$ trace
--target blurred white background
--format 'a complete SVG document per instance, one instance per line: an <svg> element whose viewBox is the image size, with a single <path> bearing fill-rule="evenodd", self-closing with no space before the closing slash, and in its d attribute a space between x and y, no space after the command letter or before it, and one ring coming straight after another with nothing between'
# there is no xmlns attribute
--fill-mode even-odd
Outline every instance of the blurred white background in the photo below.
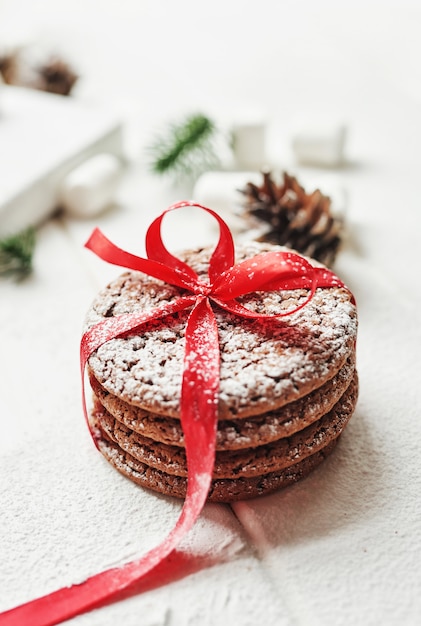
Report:
<svg viewBox="0 0 421 626"><path fill-rule="evenodd" d="M257 0L0 0L0 48L23 46L33 60L54 53L67 60L80 76L71 98L122 112L132 161L114 209L90 220L56 219L39 228L33 276L20 286L2 282L0 297L1 384L0 491L2 526L0 547L1 609L6 609L143 552L169 521L154 495L141 491L134 500L131 484L119 482L96 459L81 416L78 350L82 321L91 298L120 270L101 262L82 248L94 225L127 250L140 254L144 233L153 215L187 196L144 168L145 148L160 127L179 116L200 110L224 125L251 109L261 110L268 123L268 151L275 164L302 179L310 175L324 193L329 178L346 193L347 245L339 256L335 269L356 294L360 323L358 357L361 386L360 402L339 455L317 477L293 490L230 510L220 507L221 525L212 533L206 518L196 536L213 546L234 536L245 544L243 555L217 568L81 618L79 623L102 626L120 623L137 625L140 614L147 624L277 624L347 626L418 624L420 612L420 412L419 237L421 221L419 186L421 131L421 0ZM319 117L344 121L349 129L345 166L334 169L297 167L291 149L291 133L299 117L309 118L317 128ZM170 250L199 245L200 227L188 219L168 233ZM18 161L30 142L3 148L5 168L0 162L0 193L12 150ZM153 618L162 608L162 620Z"/></svg>
<svg viewBox="0 0 421 626"><path fill-rule="evenodd" d="M360 0L349 2L298 0L262 0L255 2L236 0L215 0L211 2L147 0L0 0L0 42L21 42L65 57L81 76L73 95L92 101L107 102L122 109L131 122L139 147L150 135L149 126L185 111L199 109L231 117L244 108L262 109L279 133L271 139L282 141L281 133L300 115L334 115L351 123L358 116L360 127L350 134L351 146L373 125L386 123L382 111L386 99L393 103L403 97L415 106L421 106L420 57L421 3L415 0L392 1ZM389 108L385 131L401 150L399 121L400 111Z"/></svg>

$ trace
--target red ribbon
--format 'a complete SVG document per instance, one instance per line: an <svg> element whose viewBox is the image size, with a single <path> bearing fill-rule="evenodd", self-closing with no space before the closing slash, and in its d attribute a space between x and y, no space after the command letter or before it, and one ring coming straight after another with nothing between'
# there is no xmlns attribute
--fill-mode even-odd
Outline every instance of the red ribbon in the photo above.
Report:
<svg viewBox="0 0 421 626"><path fill-rule="evenodd" d="M80 352L84 413L89 425L85 400L84 375L88 359L99 347L109 340L139 331L146 322L189 308L191 309L187 322L185 351L180 406L181 423L184 433L188 472L187 492L181 514L174 528L162 543L137 560L92 576L82 583L64 588L0 614L0 626L51 626L94 608L115 597L134 583L142 580L175 549L198 518L207 499L213 472L218 411L219 381L219 349L217 325L211 302L234 314L250 318L273 318L292 314L307 304L313 296L317 287L345 287L338 277L325 268L316 268L296 253L281 251L265 252L234 266L234 244L229 228L219 215L210 209L192 202L180 202L170 207L151 224L146 235L147 258L141 258L124 251L114 245L96 228L85 245L102 259L113 264L142 272L188 291L191 295L181 296L176 300L147 311L127 314L102 320L84 334L81 341ZM186 206L195 206L208 212L218 221L220 233L218 243L210 259L208 272L209 282L202 281L192 268L169 252L162 241L161 226L164 215L168 212ZM235 298L252 292L308 288L308 297L296 308L273 315L258 314L241 305ZM95 442L95 433L90 430Z"/></svg>

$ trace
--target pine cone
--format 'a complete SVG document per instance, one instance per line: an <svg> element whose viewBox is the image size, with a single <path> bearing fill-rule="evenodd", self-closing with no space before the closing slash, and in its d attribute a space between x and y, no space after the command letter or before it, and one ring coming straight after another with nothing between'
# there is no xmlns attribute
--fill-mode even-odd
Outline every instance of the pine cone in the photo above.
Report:
<svg viewBox="0 0 421 626"><path fill-rule="evenodd" d="M284 172L282 184L277 185L274 181L270 172L263 172L263 181L260 186L249 182L241 192L245 197L244 206L245 216L254 228L266 225L259 240L274 243L288 247L315 259L328 266L332 266L341 242L341 233L343 226L342 219L333 216L330 211L331 201L329 197L323 195L318 189L309 194L299 185L295 177L291 176Z"/></svg>
<svg viewBox="0 0 421 626"><path fill-rule="evenodd" d="M60 95L69 95L74 85L78 78L77 74L73 70L66 62L58 58L53 58L38 69L39 79L37 87L42 90Z"/></svg>
<svg viewBox="0 0 421 626"><path fill-rule="evenodd" d="M15 84L16 82L18 71L18 57L16 53L10 53L6 54L0 55L0 73L5 83L11 85Z"/></svg>

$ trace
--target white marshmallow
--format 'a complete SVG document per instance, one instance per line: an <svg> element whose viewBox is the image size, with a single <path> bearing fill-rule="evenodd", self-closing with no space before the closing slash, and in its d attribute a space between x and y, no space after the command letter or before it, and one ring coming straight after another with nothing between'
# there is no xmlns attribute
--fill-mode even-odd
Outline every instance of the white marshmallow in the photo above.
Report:
<svg viewBox="0 0 421 626"><path fill-rule="evenodd" d="M101 153L87 160L68 174L62 183L60 191L60 203L67 213L75 217L89 217L97 215L108 207L113 202L120 179L122 170L122 163L115 155Z"/></svg>
<svg viewBox="0 0 421 626"><path fill-rule="evenodd" d="M232 136L232 145L234 157L238 165L243 168L252 170L262 168L266 162L266 124L263 118L250 117L250 118L245 117L237 121L232 126L231 130Z"/></svg>
<svg viewBox="0 0 421 626"><path fill-rule="evenodd" d="M347 130L346 126L341 123L317 120L317 119L312 122L307 122L298 127L292 137L292 149L297 162L304 165L311 165L327 167L337 167L343 164L345 160L345 146Z"/></svg>

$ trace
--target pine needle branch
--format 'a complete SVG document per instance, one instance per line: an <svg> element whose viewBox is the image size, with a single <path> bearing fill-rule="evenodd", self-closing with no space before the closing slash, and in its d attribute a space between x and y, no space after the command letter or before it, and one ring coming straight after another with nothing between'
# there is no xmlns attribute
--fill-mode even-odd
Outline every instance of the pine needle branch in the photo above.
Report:
<svg viewBox="0 0 421 626"><path fill-rule="evenodd" d="M35 230L31 227L19 233L8 237L4 239L0 240L0 275L5 277L12 276L17 280L21 280L31 273L32 269L32 259L35 246Z"/></svg>
<svg viewBox="0 0 421 626"><path fill-rule="evenodd" d="M215 166L218 162L214 147L214 138L216 127L212 120L202 114L189 115L181 124L172 124L168 127L167 134L157 138L155 142L149 149L151 157L151 170L158 174L174 173L178 177L196 176L206 170Z"/></svg>

